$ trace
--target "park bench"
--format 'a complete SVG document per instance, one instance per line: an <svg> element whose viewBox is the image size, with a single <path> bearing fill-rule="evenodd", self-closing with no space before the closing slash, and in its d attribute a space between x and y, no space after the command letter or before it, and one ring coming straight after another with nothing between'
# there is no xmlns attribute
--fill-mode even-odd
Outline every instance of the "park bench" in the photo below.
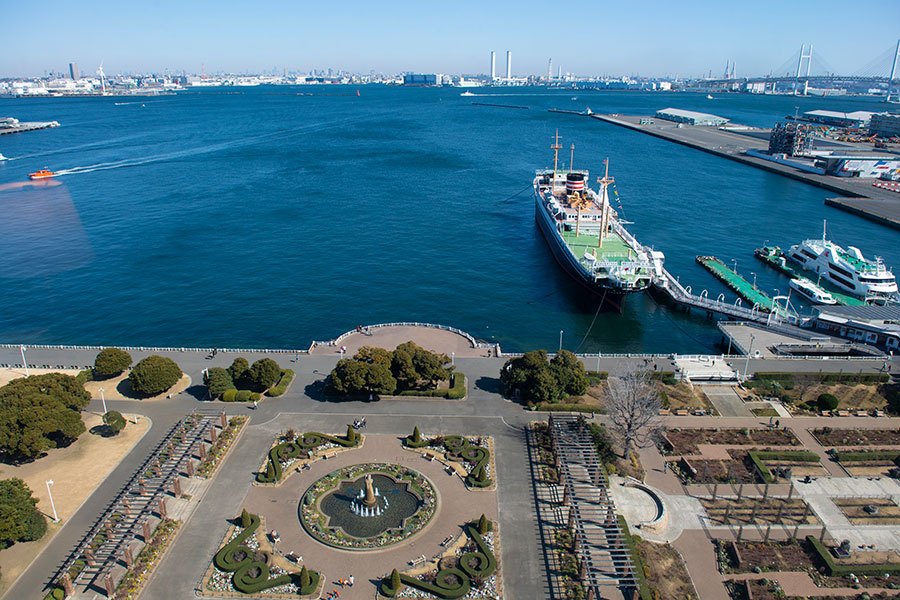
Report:
<svg viewBox="0 0 900 600"><path fill-rule="evenodd" d="M425 452L424 454L425 460L426 458L429 462L433 462L433 461L435 457L433 453L429 452Z"/></svg>
<svg viewBox="0 0 900 600"><path fill-rule="evenodd" d="M452 541L453 537L452 536L448 536L441 542L441 546L444 547Z"/></svg>
<svg viewBox="0 0 900 600"><path fill-rule="evenodd" d="M842 417L846 417L850 416L850 411L848 410L840 410L836 411L837 416Z"/></svg>
<svg viewBox="0 0 900 600"><path fill-rule="evenodd" d="M327 453L326 452L323 456L324 459L327 459L335 457L337 454L336 450L331 452Z"/></svg>
<svg viewBox="0 0 900 600"><path fill-rule="evenodd" d="M832 415L832 411L830 410L822 410L821 413L822 416L827 417L831 417Z"/></svg>
<svg viewBox="0 0 900 600"><path fill-rule="evenodd" d="M303 559L302 558L294 552L291 552L287 554L286 553L285 558L291 562L296 563Z"/></svg>
<svg viewBox="0 0 900 600"><path fill-rule="evenodd" d="M877 417L881 417L885 416L885 412L883 410L877 409L873 411L873 416Z"/></svg>
<svg viewBox="0 0 900 600"><path fill-rule="evenodd" d="M674 412L676 416L685 416L689 415L689 411L686 409L678 409Z"/></svg>
<svg viewBox="0 0 900 600"><path fill-rule="evenodd" d="M667 416L671 414L671 411L668 409L662 409L659 411L659 415L663 416Z"/></svg>
<svg viewBox="0 0 900 600"><path fill-rule="evenodd" d="M860 417L865 417L869 416L867 412L864 410L858 410L855 412L855 416Z"/></svg>
<svg viewBox="0 0 900 600"><path fill-rule="evenodd" d="M424 555L420 555L420 556L413 559L408 562L412 566L417 566L424 563L425 561L425 557Z"/></svg>
<svg viewBox="0 0 900 600"><path fill-rule="evenodd" d="M704 416L706 415L706 411L703 409L695 409L694 411L694 415L697 416Z"/></svg>

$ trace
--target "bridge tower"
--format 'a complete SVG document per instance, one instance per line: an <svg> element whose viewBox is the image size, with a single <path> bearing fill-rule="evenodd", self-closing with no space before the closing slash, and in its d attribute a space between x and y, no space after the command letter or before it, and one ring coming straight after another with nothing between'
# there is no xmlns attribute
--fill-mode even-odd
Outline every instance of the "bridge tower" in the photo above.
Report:
<svg viewBox="0 0 900 600"><path fill-rule="evenodd" d="M892 65L888 86L886 102L891 103L891 95L893 87L893 83L896 71L897 66L898 58L900 58L900 39L898 39L897 46L894 59Z"/></svg>
<svg viewBox="0 0 900 600"><path fill-rule="evenodd" d="M795 79L794 92L795 96L799 94L799 82L802 70L803 59L807 59L806 70L806 75L807 79L805 81L802 95L806 96L808 93L809 82L808 77L810 76L812 55L813 47L811 43L808 50L808 54L805 54L806 50L805 43L801 47L800 55L798 61L797 73Z"/></svg>

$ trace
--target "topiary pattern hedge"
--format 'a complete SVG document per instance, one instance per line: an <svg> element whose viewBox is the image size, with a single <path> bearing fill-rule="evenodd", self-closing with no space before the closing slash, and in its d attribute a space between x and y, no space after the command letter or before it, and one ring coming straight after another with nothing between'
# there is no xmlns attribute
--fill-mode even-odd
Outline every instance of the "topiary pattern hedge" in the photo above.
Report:
<svg viewBox="0 0 900 600"><path fill-rule="evenodd" d="M287 460L300 456L301 452L312 450L327 443L334 443L344 447L355 447L359 445L361 438L352 428L348 428L348 434L352 431L352 438L350 434L344 438L332 436L316 432L305 433L296 440L282 443L275 446L269 451L269 457L265 472L258 473L256 478L259 483L274 483L280 481L283 475L281 460Z"/></svg>
<svg viewBox="0 0 900 600"><path fill-rule="evenodd" d="M245 510L241 516L241 524L243 531L219 550L214 557L214 564L219 570L233 573L232 582L236 590L244 594L254 594L263 590L291 583L299 586L301 595L311 595L318 587L319 573L307 569L309 580L304 587L299 573L292 573L269 579L270 571L266 562L253 560L256 550L242 545L256 530L260 524L260 517Z"/></svg>
<svg viewBox="0 0 900 600"><path fill-rule="evenodd" d="M449 460L461 462L465 461L472 465L465 481L470 487L483 488L488 487L494 483L487 475L487 468L490 458L490 453L487 448L472 444L467 438L457 435L442 438L442 444L446 451ZM433 445L438 441L434 439L418 443L410 443L412 437L406 439L408 447L423 447L427 445Z"/></svg>
<svg viewBox="0 0 900 600"><path fill-rule="evenodd" d="M396 580L392 581L392 576L381 581L380 592L387 597L395 597L403 585L407 585L441 598L450 600L464 597L471 590L471 579L476 578L488 578L496 571L497 565L496 558L479 533L477 521L465 524L464 531L477 546L478 550L464 553L458 558L457 567L445 568L437 572L434 583L426 582L404 574L399 574L400 586L396 585Z"/></svg>

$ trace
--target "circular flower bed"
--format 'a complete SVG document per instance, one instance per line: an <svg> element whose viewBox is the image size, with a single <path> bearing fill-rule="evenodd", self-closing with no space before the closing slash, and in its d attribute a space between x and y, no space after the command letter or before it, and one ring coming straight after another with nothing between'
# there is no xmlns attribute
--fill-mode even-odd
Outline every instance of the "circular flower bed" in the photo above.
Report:
<svg viewBox="0 0 900 600"><path fill-rule="evenodd" d="M379 549L399 542L408 538L424 528L434 515L437 507L437 496L433 484L419 472L400 465L383 463L367 463L345 467L328 474L312 484L302 496L298 512L304 529L315 539L327 545L348 549L364 550ZM398 527L388 528L371 537L354 537L348 534L340 527L331 525L329 516L321 512L321 503L324 498L339 488L342 483L359 480L368 473L384 475L399 483L406 483L408 492L419 498L419 505L416 511L402 522Z"/></svg>

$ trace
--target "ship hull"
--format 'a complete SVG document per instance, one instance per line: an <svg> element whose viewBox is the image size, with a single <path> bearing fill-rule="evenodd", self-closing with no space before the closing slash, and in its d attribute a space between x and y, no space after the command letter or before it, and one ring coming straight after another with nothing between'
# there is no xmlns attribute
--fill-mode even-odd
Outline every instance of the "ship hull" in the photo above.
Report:
<svg viewBox="0 0 900 600"><path fill-rule="evenodd" d="M552 218L542 205L540 195L535 192L535 219L556 261L567 274L585 289L600 298L602 302L602 307L620 312L623 310L626 294L620 290L604 286L593 279L590 274L586 271L568 249L558 233Z"/></svg>

